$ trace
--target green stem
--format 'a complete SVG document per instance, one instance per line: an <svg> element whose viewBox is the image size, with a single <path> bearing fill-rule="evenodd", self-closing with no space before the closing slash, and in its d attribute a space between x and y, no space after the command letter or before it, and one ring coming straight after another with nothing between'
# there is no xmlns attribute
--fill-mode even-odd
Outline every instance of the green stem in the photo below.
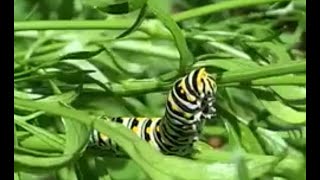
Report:
<svg viewBox="0 0 320 180"><path fill-rule="evenodd" d="M72 30L95 29L125 29L130 28L132 21L125 19L115 19L111 20L78 20L74 21L66 20L61 20L39 21L34 21L14 22L14 31L35 30ZM178 13L171 17L176 21L181 21L192 18L205 15L212 13L224 11L231 9L239 8L244 7L253 6L275 2L286 1L289 0L258 0L260 1L252 0L241 0L243 1L235 0L231 0L229 1L224 1L220 3L212 4Z"/></svg>
<svg viewBox="0 0 320 180"><path fill-rule="evenodd" d="M116 20L86 20L82 21L82 20L73 21L67 20L35 21L18 22L14 22L14 31L35 30L80 30L89 29L93 30L102 29L126 29L130 27L131 25L131 21L122 19L122 20L118 19Z"/></svg>
<svg viewBox="0 0 320 180"><path fill-rule="evenodd" d="M111 45L112 49L130 51L134 53L144 54L149 56L153 56L161 58L172 59L176 60L179 59L179 55L178 51L174 48L171 48L163 46L155 46L151 45L151 47L149 43L139 43L139 46L133 46L131 42L130 44L130 41L123 40L125 41L119 41L115 42Z"/></svg>
<svg viewBox="0 0 320 180"><path fill-rule="evenodd" d="M245 85L248 86L283 86L290 85L305 86L306 84L306 77L304 76L295 76L285 77L279 76L281 77L273 77L260 79L254 80L247 84ZM220 87L223 86L223 87L242 86L242 84L237 82L235 83L223 83L219 85Z"/></svg>
<svg viewBox="0 0 320 180"><path fill-rule="evenodd" d="M306 70L306 63L307 62L304 61L300 62L296 62L288 64L281 64L271 65L259 68L253 69L255 70L241 71L233 71L224 73L221 78L219 82L221 83L240 82L258 79L260 78L264 78L272 76L283 75L292 73L296 73L305 72Z"/></svg>
<svg viewBox="0 0 320 180"><path fill-rule="evenodd" d="M44 45L40 47L36 48L32 55L33 56L41 54L49 53L49 52L58 50L65 46L68 43L64 42L58 42L60 43L56 43L48 45ZM26 51L20 51L22 52L18 52L14 54L14 59L18 59L23 58L26 53Z"/></svg>
<svg viewBox="0 0 320 180"><path fill-rule="evenodd" d="M111 89L113 93L119 96L132 96L149 93L156 92L160 92L169 90L172 86L171 82L161 84L156 81L143 81L145 82L137 81L129 81L122 84L118 84L114 83L110 84ZM297 85L306 86L306 78L303 76L294 76L282 77L284 76L276 77L271 77L259 79L256 79L256 77L250 76L246 80L250 82L244 85L249 86L278 86L293 85ZM227 82L228 80L221 79L218 82L219 87L229 87L244 86L239 80L243 77L239 76L239 77L233 79L233 82ZM95 84L88 84L84 85L84 92L91 92L104 91L102 88ZM257 80L250 81L250 77ZM286 74L291 71L282 71ZM296 69L293 69L293 73ZM264 70L260 72L265 72Z"/></svg>
<svg viewBox="0 0 320 180"><path fill-rule="evenodd" d="M14 119L16 119L20 121L26 121L37 118L38 117L44 114L44 112L42 111L38 111L36 112L25 116L21 116L14 114Z"/></svg>
<svg viewBox="0 0 320 180"><path fill-rule="evenodd" d="M232 9L260 5L274 2L287 1L289 0L258 0L260 1L254 0L230 0L228 1L222 1L222 2L204 6L197 8L196 8L179 13L173 15L173 19L178 22L181 21L196 17L214 13L216 12L220 12Z"/></svg>
<svg viewBox="0 0 320 180"><path fill-rule="evenodd" d="M42 157L56 157L62 154L58 153L51 153L38 151L34 149L30 149L23 147L16 147L15 145L14 150L16 153L19 152L20 152L27 155ZM50 147L53 149L58 149L54 147L55 148Z"/></svg>
<svg viewBox="0 0 320 180"><path fill-rule="evenodd" d="M193 58L191 53L190 53L186 44L185 39L181 31L177 25L173 20L178 21L201 15L233 8L244 7L266 3L275 2L280 0L262 0L258 2L250 0L251 1L244 1L232 0L234 1L229 1L197 8L174 15L174 20L170 16L164 13L158 8L156 3L152 1L147 2L150 10L160 19L169 30L172 34L174 38L181 57L180 58L180 73L184 74L185 69L189 64L193 62ZM68 21L63 20L59 21L44 21L22 22L14 22L14 31L29 30L63 30L94 29L123 29L130 28L130 21L126 20L119 20L97 21Z"/></svg>
<svg viewBox="0 0 320 180"><path fill-rule="evenodd" d="M147 81L143 82L139 81L130 82L132 81L127 81L122 84L112 83L113 84L108 84L113 94L117 95L118 96L131 96L149 93L156 92L166 91L171 88L171 87L170 83L166 84L159 83L158 81ZM101 91L101 92L105 91L102 87L96 84L85 84L84 87L84 91L89 92L97 92Z"/></svg>

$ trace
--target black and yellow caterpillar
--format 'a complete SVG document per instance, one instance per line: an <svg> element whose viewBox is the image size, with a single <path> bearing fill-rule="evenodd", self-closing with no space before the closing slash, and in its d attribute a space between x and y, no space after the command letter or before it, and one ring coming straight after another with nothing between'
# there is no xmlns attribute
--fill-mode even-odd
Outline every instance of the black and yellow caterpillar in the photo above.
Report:
<svg viewBox="0 0 320 180"><path fill-rule="evenodd" d="M216 110L214 105L216 100L215 96L217 87L213 78L208 74L204 68L200 68L192 71L187 75L175 82L173 87L169 94L167 99L165 115L159 118L126 118L122 117L114 118L110 118L115 122L120 123L130 129L142 139L148 142L155 148L165 154L181 156L189 155L192 151L194 142L198 140L199 135L201 132L206 120L210 119L216 115ZM117 145L105 135L94 130L90 138L93 145L103 148L119 151L119 146Z"/></svg>

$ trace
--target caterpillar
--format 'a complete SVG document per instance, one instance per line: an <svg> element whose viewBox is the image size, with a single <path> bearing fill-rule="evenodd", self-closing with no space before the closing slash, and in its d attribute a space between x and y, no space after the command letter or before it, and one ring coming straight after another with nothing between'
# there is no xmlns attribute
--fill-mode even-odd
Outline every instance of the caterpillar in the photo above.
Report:
<svg viewBox="0 0 320 180"><path fill-rule="evenodd" d="M190 73L176 81L168 95L166 105L165 113L163 117L153 118L122 118L124 117L111 118L111 120L117 123L120 123L130 129L143 140L148 142L156 149L167 155L188 156L193 150L193 143L198 140L206 120L210 119L216 115L216 110L214 105L216 101L216 96L215 96L217 88L214 78L208 74L204 68L200 68L192 71ZM116 152L120 150L119 146L105 135L94 130L91 135L90 141L92 145L99 147L116 151Z"/></svg>

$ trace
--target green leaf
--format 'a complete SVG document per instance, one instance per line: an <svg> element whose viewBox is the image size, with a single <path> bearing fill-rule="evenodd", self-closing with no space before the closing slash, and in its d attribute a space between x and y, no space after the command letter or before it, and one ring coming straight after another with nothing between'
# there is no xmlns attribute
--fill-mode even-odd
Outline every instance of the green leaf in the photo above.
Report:
<svg viewBox="0 0 320 180"><path fill-rule="evenodd" d="M265 149L268 150L266 151L275 155L282 155L287 152L288 146L287 144L276 132L272 131L262 128L258 127L256 130L260 139L264 142Z"/></svg>
<svg viewBox="0 0 320 180"><path fill-rule="evenodd" d="M132 76L136 76L141 75L141 74L146 72L147 68L147 67L131 61L128 59L122 57L117 53L113 53L113 51L105 49L114 64L121 72L118 73L120 74L124 74L129 77ZM116 74L115 72L114 74Z"/></svg>
<svg viewBox="0 0 320 180"><path fill-rule="evenodd" d="M287 51L286 47L281 44L277 43L269 42L260 42L256 43L248 43L251 45L257 48L261 48L263 50L269 51L265 53L262 53L266 55L264 56L273 56L272 61L275 62L284 63L288 63L292 61L292 60Z"/></svg>
<svg viewBox="0 0 320 180"><path fill-rule="evenodd" d="M55 177L53 173L36 173L38 174L34 173L20 172L18 172L14 173L19 175L19 179L22 180L28 180L43 179L48 178Z"/></svg>
<svg viewBox="0 0 320 180"><path fill-rule="evenodd" d="M164 12L157 3L156 0L148 0L148 7L155 15L168 29L171 33L174 39L176 45L179 51L180 57L180 73L183 74L185 73L187 67L190 66L193 61L193 56L189 50L185 39L182 33L182 32L178 26L170 16L170 15Z"/></svg>
<svg viewBox="0 0 320 180"><path fill-rule="evenodd" d="M37 118L37 117L42 115L45 114L44 112L40 111L24 116L21 116L14 114L14 118L20 121L26 121Z"/></svg>
<svg viewBox="0 0 320 180"><path fill-rule="evenodd" d="M16 97L24 99L37 99L42 97L44 95L32 93L22 92L24 91L19 91L15 89L14 92L14 97Z"/></svg>
<svg viewBox="0 0 320 180"><path fill-rule="evenodd" d="M62 154L59 153L48 153L35 150L28 149L23 147L15 146L14 147L14 151L17 153L33 156L44 157L57 157Z"/></svg>
<svg viewBox="0 0 320 180"><path fill-rule="evenodd" d="M234 88L230 87L226 88L225 88L223 92L221 91L218 93L221 94L225 100L225 103L228 103L230 108L231 109L227 111L232 111L234 116L239 120L239 119L243 119L247 121L248 122L258 117L260 113L264 108L263 108L261 103L254 93L249 89L241 88Z"/></svg>
<svg viewBox="0 0 320 180"><path fill-rule="evenodd" d="M227 130L229 139L228 144L232 149L233 150L237 150L241 149L242 151L242 147L240 141L239 136L236 131L235 129L236 128L232 126L226 119L222 118L223 121L226 129Z"/></svg>
<svg viewBox="0 0 320 180"><path fill-rule="evenodd" d="M128 29L122 33L118 36L117 35L117 39L120 38L127 36L133 32L137 30L142 23L145 18L145 15L147 11L147 4L145 3L141 9L137 18L132 26Z"/></svg>
<svg viewBox="0 0 320 180"><path fill-rule="evenodd" d="M254 80L248 83L251 86L287 86L285 85L294 86L292 85L305 86L306 84L306 76L304 75L294 75L290 74L288 75L274 76L266 78L262 78L260 79ZM222 84L225 86L232 86L232 83L225 83L227 84ZM236 86L237 86L241 85L241 81L240 83L236 84ZM242 84L245 85L246 85L246 83ZM233 86L235 86L234 84Z"/></svg>
<svg viewBox="0 0 320 180"><path fill-rule="evenodd" d="M15 123L21 127L25 129L29 132L33 134L43 141L44 142L56 149L59 149L63 147L64 141L63 139L55 134L52 133L46 130L39 127L38 127L31 125L24 121L19 120L15 118Z"/></svg>
<svg viewBox="0 0 320 180"><path fill-rule="evenodd" d="M67 92L55 95L52 95L42 99L37 100L40 102L47 102L56 103L63 102L67 104L69 104L73 102L79 95L79 92L74 91L71 91Z"/></svg>
<svg viewBox="0 0 320 180"><path fill-rule="evenodd" d="M305 27L306 0L293 1L285 0L174 1L138 0L96 0L20 1L15 0L15 19L20 21L14 22L14 102L14 148L15 178L24 180L43 179L165 179L208 179L231 180L243 179L306 180L305 170L306 138L305 118L297 118L306 112ZM207 123L203 135L217 135L225 140L222 148L213 148L207 144L199 142L195 144L195 152L190 159L162 154L140 139L127 128L117 124L102 121L98 116L103 115L110 117L162 117L165 110L167 92L175 81L193 68L207 67L208 72L217 78L218 88L216 108L219 116ZM86 148L88 141L88 135L93 128L111 137L130 156L126 158L115 157L110 151L100 158L98 153ZM230 150L227 145L245 149L242 155ZM120 33L125 39L115 39ZM83 86L80 92L74 89ZM222 121L226 121L226 130ZM260 101L266 101L266 105Z"/></svg>
<svg viewBox="0 0 320 180"><path fill-rule="evenodd" d="M139 9L145 4L146 0L109 0L105 1L99 0L85 0L84 3L84 4L88 6L92 6L94 8L98 9L103 12L113 14L126 14L128 13L136 10Z"/></svg>
<svg viewBox="0 0 320 180"><path fill-rule="evenodd" d="M301 61L303 62L294 62L290 63L269 65L267 66L257 68L250 70L244 72L239 70L235 71L228 71L223 74L222 75L220 82L222 83L242 81L247 81L262 78L273 76L277 76L282 75L293 73L298 73L305 72L306 70L306 62Z"/></svg>
<svg viewBox="0 0 320 180"><path fill-rule="evenodd" d="M273 91L274 91L282 98L287 101L293 101L302 100L306 99L306 88L297 86L275 86L271 87Z"/></svg>
<svg viewBox="0 0 320 180"><path fill-rule="evenodd" d="M243 155L238 155L236 158L237 170L238 180L248 180L250 179L249 176L248 168L245 161L244 160L242 156Z"/></svg>
<svg viewBox="0 0 320 180"><path fill-rule="evenodd" d="M77 60L82 59L88 59L97 55L104 51L104 48L99 48L99 49L92 51L84 51L72 52L64 55L59 58L61 60L68 60L66 59L70 60L73 59Z"/></svg>
<svg viewBox="0 0 320 180"><path fill-rule="evenodd" d="M267 116L265 120L264 118L265 122L264 120L263 122L267 123L269 129L280 130L289 130L296 129L302 126L300 125L302 124L293 124L289 122L283 120L271 114L272 115Z"/></svg>
<svg viewBox="0 0 320 180"><path fill-rule="evenodd" d="M15 172L14 175L14 180L20 180L21 179L19 173L20 172Z"/></svg>
<svg viewBox="0 0 320 180"><path fill-rule="evenodd" d="M64 167L57 172L59 179L64 180L78 180L77 174L76 173L75 166L72 164L69 165L65 167Z"/></svg>
<svg viewBox="0 0 320 180"><path fill-rule="evenodd" d="M148 143L143 141L122 125L99 119L94 120L94 118L83 112L63 107L60 107L56 105L29 101L15 98L15 104L17 105L44 111L58 115L64 116L66 118L76 120L87 125L87 126L93 124L94 128L103 133L106 134L123 148L134 161L153 179L190 179L223 179L230 180L235 178L235 164L231 163L212 163L196 162L188 159L163 155L151 147ZM273 167L276 159L272 158L265 161L260 160L252 162L248 162L248 167L250 173L251 171L250 177L255 178L271 170L269 167ZM166 168L170 166L175 167L175 169ZM146 158L145 154L149 154ZM215 173L215 177L211 175ZM264 166L264 169L259 167ZM188 170L193 169L193 172ZM267 164L269 168L266 168Z"/></svg>
<svg viewBox="0 0 320 180"><path fill-rule="evenodd" d="M106 172L104 168L102 172L96 165L95 159L98 158L96 154L91 154L90 150L89 148L77 162L77 170L79 178L86 179L99 179L99 175L101 180L111 180L108 174L108 172Z"/></svg>
<svg viewBox="0 0 320 180"><path fill-rule="evenodd" d="M241 135L241 142L242 146L246 149L247 152L257 154L264 154L263 148L261 146L259 142L255 136L255 135L248 126L244 125L241 123L239 123Z"/></svg>
<svg viewBox="0 0 320 180"><path fill-rule="evenodd" d="M278 131L279 135L289 144L298 149L305 150L306 148L306 128L304 127L299 128L301 129L295 128L297 129L282 131Z"/></svg>
<svg viewBox="0 0 320 180"><path fill-rule="evenodd" d="M220 50L226 53L231 56L247 60L251 60L251 57L244 52L237 49L231 46L221 42L217 42L217 40L208 36L202 35L197 35L193 37L191 38L193 38L201 43L208 52L213 53L218 50Z"/></svg>
<svg viewBox="0 0 320 180"><path fill-rule="evenodd" d="M108 172L112 180L134 179L145 180L150 179L138 165L133 161L129 159L122 158L104 157L103 160L97 159L96 163L96 167L99 171L103 171L103 170Z"/></svg>
<svg viewBox="0 0 320 180"><path fill-rule="evenodd" d="M143 8L143 7L145 4L147 0L128 0L129 5L129 9L133 11L134 10L138 9Z"/></svg>
<svg viewBox="0 0 320 180"><path fill-rule="evenodd" d="M214 13L221 11L223 11L223 12L231 9L235 9L237 8L254 6L269 3L276 2L282 0L262 0L258 1L252 0L246 0L242 1L234 0L230 0L228 1L222 1L218 3L215 3L196 8L194 8L190 10L175 14L173 17L175 20L176 21L181 21L200 16L202 16Z"/></svg>
<svg viewBox="0 0 320 180"><path fill-rule="evenodd" d="M73 158L71 155L65 155L58 157L42 157L27 155L15 152L14 157L14 165L15 171L21 171L21 170L29 172L41 172L60 168L71 162Z"/></svg>
<svg viewBox="0 0 320 180"><path fill-rule="evenodd" d="M127 0L84 0L83 3L88 6L90 6L97 9L101 10L103 12L114 13L118 14L119 13L128 13L128 4ZM111 10L111 8L116 8L116 10ZM121 11L124 7L125 9ZM119 11L121 12L116 12Z"/></svg>
<svg viewBox="0 0 320 180"><path fill-rule="evenodd" d="M62 118L63 123L64 122L66 134L65 137L66 141L65 145L65 149L64 154L74 154L74 156L78 155L78 156L84 151L89 140L90 132L91 134L91 129L83 124L82 124L79 122L73 121L67 118Z"/></svg>
<svg viewBox="0 0 320 180"><path fill-rule="evenodd" d="M247 153L243 154L243 159L245 162L247 166L250 179L254 177L260 177L268 172L270 172L279 161L279 158L278 158L274 156L268 156L252 154L245 154ZM199 153L198 153L193 157L198 161L202 161L210 163L218 162L221 163L228 163L232 162L235 156L235 152L230 152L218 150L214 150L208 145L201 144L202 148ZM238 174L236 171L234 179L237 179L238 175ZM236 162L234 168L235 172L237 169L237 163Z"/></svg>
<svg viewBox="0 0 320 180"><path fill-rule="evenodd" d="M45 141L39 137L35 135L31 135L31 134L24 131L22 132L19 131L17 132L20 146L30 149L45 152L57 152L62 153L64 147L62 146L55 146L49 145L53 143L52 142L48 143L49 140ZM64 136L60 135L61 138L64 138Z"/></svg>
<svg viewBox="0 0 320 180"><path fill-rule="evenodd" d="M290 148L288 152L288 154L274 169L275 172L274 173L286 178L290 180L306 180L306 163L305 156L300 152L292 148Z"/></svg>
<svg viewBox="0 0 320 180"><path fill-rule="evenodd" d="M199 61L194 64L193 66L196 67L201 67L205 66L210 67L215 67L224 69L228 71L231 71L249 69L258 67L260 66L252 61L251 61L244 59L209 59L207 60Z"/></svg>
<svg viewBox="0 0 320 180"><path fill-rule="evenodd" d="M120 40L113 43L112 48L118 50L127 51L131 53L134 52L135 54L140 53L145 60L145 56L150 56L155 57L172 60L176 60L180 58L179 52L177 50L174 46L170 44L165 46L163 45L156 45L154 42L150 41L135 41L133 40L128 39L124 40ZM144 60L142 64L146 63ZM129 54L134 57L136 56ZM132 61L137 61L133 59ZM169 62L173 63L172 61ZM124 57L127 58L129 57Z"/></svg>
<svg viewBox="0 0 320 180"><path fill-rule="evenodd" d="M305 124L306 120L306 112L300 112L295 110L290 107L285 105L278 101L271 101L261 100L261 101L267 110L276 117L290 124Z"/></svg>

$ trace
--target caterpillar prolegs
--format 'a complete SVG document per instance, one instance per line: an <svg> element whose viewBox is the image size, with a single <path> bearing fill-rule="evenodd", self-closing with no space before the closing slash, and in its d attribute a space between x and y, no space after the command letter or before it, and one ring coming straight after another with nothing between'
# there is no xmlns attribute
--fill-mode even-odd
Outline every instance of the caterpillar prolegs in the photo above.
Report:
<svg viewBox="0 0 320 180"><path fill-rule="evenodd" d="M175 82L169 94L167 99L165 115L163 117L155 118L124 118L120 117L116 118L110 118L115 122L120 123L130 129L142 139L148 142L155 148L165 154L184 156L188 155L192 152L194 142L198 140L198 138L201 133L206 120L210 119L216 115L216 110L214 105L217 97L215 96L217 87L213 78L206 72L204 68L200 68L192 71L188 74ZM91 137L91 143L96 146L117 151L120 149L111 139L95 130L94 130Z"/></svg>

